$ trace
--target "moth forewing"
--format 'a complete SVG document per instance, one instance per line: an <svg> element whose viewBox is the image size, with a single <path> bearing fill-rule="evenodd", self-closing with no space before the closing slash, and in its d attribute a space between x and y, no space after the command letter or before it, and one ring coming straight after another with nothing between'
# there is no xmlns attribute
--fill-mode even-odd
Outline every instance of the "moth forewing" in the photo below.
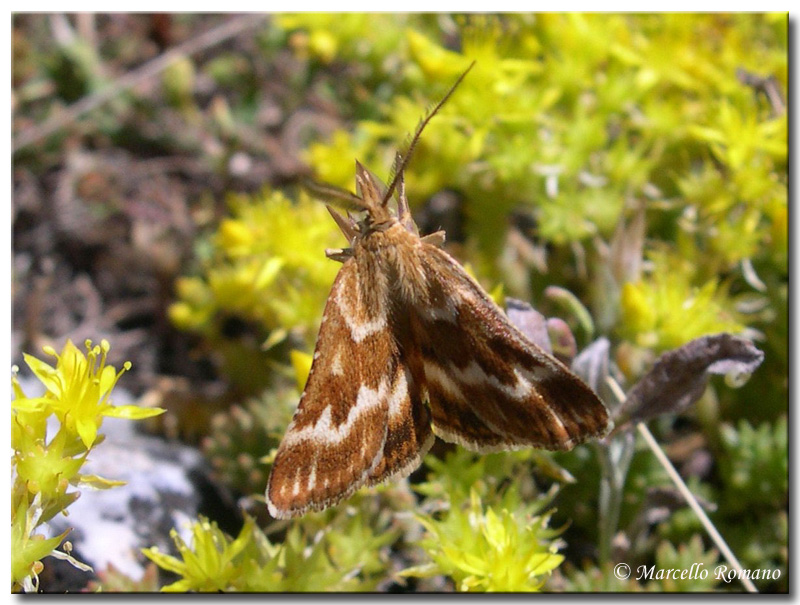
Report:
<svg viewBox="0 0 800 605"><path fill-rule="evenodd" d="M418 349L424 351L423 357L426 381L429 389L434 431L446 440L454 441L474 450L487 451L533 447L555 450L567 450L588 439L604 436L610 428L607 411L595 393L559 361L528 340L514 325L478 284L444 251L429 245L425 261L432 280L437 278L442 298L448 303L438 308L433 304L413 318ZM454 410L466 411L472 420L471 425L460 420Z"/></svg>
<svg viewBox="0 0 800 605"><path fill-rule="evenodd" d="M320 510L349 495L367 481L370 471L381 460L388 422L389 372L384 368L379 372L361 361L373 354L380 354L385 362L391 363L397 356L389 333L382 329L386 317L378 310L366 308L360 296L356 261L351 258L344 263L335 281L325 309L310 373L296 412L276 455L267 487L267 502L271 516L279 518L295 516L310 510Z"/></svg>

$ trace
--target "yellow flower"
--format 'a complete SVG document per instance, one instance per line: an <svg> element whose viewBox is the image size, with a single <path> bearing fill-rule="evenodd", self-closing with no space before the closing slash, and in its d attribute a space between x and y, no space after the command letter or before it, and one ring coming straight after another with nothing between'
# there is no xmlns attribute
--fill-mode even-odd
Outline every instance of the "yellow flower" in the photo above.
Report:
<svg viewBox="0 0 800 605"><path fill-rule="evenodd" d="M104 339L99 346L92 346L91 341L86 341L87 357L68 340L60 354L50 347L45 347L43 352L57 358L56 368L26 353L25 360L33 372L48 390L40 400L72 434L77 433L87 449L93 446L104 417L139 419L155 416L163 412L161 408L142 408L134 405L114 406L110 403L110 394L120 376L131 367L128 361L118 373L113 366L105 364L110 345Z"/></svg>

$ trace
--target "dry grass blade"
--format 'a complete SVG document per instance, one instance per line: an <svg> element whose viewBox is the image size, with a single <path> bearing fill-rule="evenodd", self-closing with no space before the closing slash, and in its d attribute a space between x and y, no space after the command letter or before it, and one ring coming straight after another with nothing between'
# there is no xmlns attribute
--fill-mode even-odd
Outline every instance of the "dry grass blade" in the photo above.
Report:
<svg viewBox="0 0 800 605"><path fill-rule="evenodd" d="M743 567L713 523L707 515L694 495L683 480L645 424L640 422L636 426L637 430L644 439L687 503L697 516L714 543L728 562L738 571L737 575L748 592L755 593L759 592L755 585L743 572ZM625 395L618 383L608 376L607 383L620 401L624 401Z"/></svg>

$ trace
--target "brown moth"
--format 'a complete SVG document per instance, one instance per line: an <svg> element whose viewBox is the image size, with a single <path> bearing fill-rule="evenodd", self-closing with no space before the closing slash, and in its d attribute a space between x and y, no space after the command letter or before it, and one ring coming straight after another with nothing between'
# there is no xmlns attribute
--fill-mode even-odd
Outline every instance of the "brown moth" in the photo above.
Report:
<svg viewBox="0 0 800 605"><path fill-rule="evenodd" d="M595 393L561 363L525 338L474 279L443 249L444 231L420 237L406 200L403 172L423 129L456 88L468 69L418 127L405 154L396 159L394 176L388 188L356 161L356 195L338 192L335 196L347 198L349 207L364 213L360 221L328 209L351 247L326 251L327 256L342 263L325 307L309 377L297 409L275 457L266 493L270 515L285 519L334 505L360 488L411 474L437 437L481 453L532 447L565 451L588 439L605 435L611 427L607 411ZM396 191L397 213L388 207Z"/></svg>

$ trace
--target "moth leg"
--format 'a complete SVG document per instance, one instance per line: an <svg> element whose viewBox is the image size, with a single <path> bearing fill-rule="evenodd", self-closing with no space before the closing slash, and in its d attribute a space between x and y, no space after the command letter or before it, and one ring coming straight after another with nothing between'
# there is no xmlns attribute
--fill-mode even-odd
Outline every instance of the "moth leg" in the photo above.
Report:
<svg viewBox="0 0 800 605"><path fill-rule="evenodd" d="M445 231L438 231L431 234L422 237L421 240L422 242L441 248L445 241L446 236Z"/></svg>
<svg viewBox="0 0 800 605"><path fill-rule="evenodd" d="M327 258L343 263L353 256L353 248L345 248L343 249L326 249L325 254Z"/></svg>

